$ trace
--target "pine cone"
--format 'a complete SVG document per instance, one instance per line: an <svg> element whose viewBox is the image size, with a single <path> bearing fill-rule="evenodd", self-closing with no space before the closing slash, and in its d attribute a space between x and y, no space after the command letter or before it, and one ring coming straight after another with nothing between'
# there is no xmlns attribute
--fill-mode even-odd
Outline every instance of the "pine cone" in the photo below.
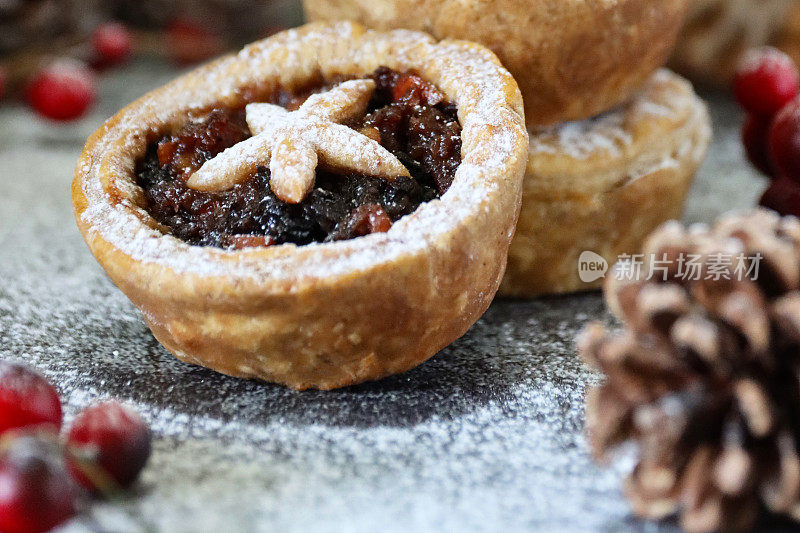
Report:
<svg viewBox="0 0 800 533"><path fill-rule="evenodd" d="M634 261L617 263L606 281L605 296L610 309L626 326L620 334L611 334L598 324L589 325L578 343L585 359L608 376L605 383L590 390L587 396L587 427L590 444L599 461L605 459L607 452L626 441L635 443L639 459L626 484L626 493L637 515L657 520L680 512L682 528L694 532L744 530L750 528L764 509L800 521L800 247L800 221L792 217L781 218L769 211L759 210L744 215L722 218L712 229L697 226L687 230L674 221L659 228L647 241L640 272L630 275ZM720 268L720 257L731 257L727 272Z"/></svg>

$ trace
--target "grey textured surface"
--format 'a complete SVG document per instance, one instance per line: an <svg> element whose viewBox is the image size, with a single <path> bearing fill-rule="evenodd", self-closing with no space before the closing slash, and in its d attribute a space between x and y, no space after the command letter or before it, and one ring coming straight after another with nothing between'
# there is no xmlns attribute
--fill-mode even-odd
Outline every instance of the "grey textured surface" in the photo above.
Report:
<svg viewBox="0 0 800 533"><path fill-rule="evenodd" d="M380 382L332 392L293 392L280 387L229 378L177 362L154 340L134 307L107 279L86 249L72 221L68 192L72 170L85 137L117 108L175 74L165 66L138 63L104 80L100 108L83 123L57 128L39 121L20 106L4 105L0 115L0 357L21 360L41 369L63 391L68 417L97 398L112 397L128 401L140 409L156 430L155 452L136 496L123 505L95 506L87 516L69 525L67 530L142 531L337 531L408 530L667 531L675 526L646 524L631 518L619 488L625 461L605 469L592 465L582 434L582 400L586 385L598 378L577 359L572 338L591 319L609 320L598 294L528 301L498 301L465 337L416 370ZM727 209L752 205L765 185L743 160L737 130L740 119L733 105L720 95L712 95L717 138L693 191L685 219L706 222Z"/></svg>

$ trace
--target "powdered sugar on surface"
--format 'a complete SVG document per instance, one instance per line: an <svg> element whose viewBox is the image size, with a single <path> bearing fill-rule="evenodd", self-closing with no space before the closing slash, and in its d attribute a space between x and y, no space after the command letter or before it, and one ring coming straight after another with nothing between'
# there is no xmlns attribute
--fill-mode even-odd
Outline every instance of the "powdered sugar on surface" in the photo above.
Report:
<svg viewBox="0 0 800 533"><path fill-rule="evenodd" d="M665 70L660 70L648 82L647 88L641 91L632 101L589 120L570 122L533 131L530 140L531 153L565 154L576 159L584 159L605 153L612 157L623 155L622 151L635 141L630 129L630 125L653 118L675 116L679 110L686 107L687 94L683 92L658 90L660 84L674 80L675 75Z"/></svg>

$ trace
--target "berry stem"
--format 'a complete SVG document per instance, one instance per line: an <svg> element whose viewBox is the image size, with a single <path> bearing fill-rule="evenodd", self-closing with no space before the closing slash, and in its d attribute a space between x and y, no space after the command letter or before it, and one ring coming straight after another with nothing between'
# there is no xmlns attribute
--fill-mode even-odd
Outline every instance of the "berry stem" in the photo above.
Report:
<svg viewBox="0 0 800 533"><path fill-rule="evenodd" d="M86 476L104 499L110 502L119 502L125 500L126 491L116 483L114 479L96 462L91 453L87 453L84 449L64 444L64 455L73 461L74 466L78 468L82 474Z"/></svg>

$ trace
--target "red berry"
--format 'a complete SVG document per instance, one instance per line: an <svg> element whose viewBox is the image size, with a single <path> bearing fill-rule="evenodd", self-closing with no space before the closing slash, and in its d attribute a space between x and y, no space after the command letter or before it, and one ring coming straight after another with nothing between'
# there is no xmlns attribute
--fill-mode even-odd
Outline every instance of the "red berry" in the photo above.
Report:
<svg viewBox="0 0 800 533"><path fill-rule="evenodd" d="M96 80L92 71L82 63L72 60L60 60L50 65L36 75L27 90L27 98L33 109L43 116L58 121L67 121L81 117L96 100Z"/></svg>
<svg viewBox="0 0 800 533"><path fill-rule="evenodd" d="M15 439L8 451L0 459L0 531L7 533L41 533L52 529L75 515L76 490L72 480L62 466L53 459L52 455L40 441L31 437Z"/></svg>
<svg viewBox="0 0 800 533"><path fill-rule="evenodd" d="M780 178L772 182L761 198L759 204L775 211L782 215L792 215L800 217L800 185L786 178Z"/></svg>
<svg viewBox="0 0 800 533"><path fill-rule="evenodd" d="M770 116L778 112L784 105L795 97L800 90L800 74L797 67L789 56L779 50L769 47L765 47L746 52L739 65L734 81L734 92L737 99L744 109L751 113Z"/></svg>
<svg viewBox="0 0 800 533"><path fill-rule="evenodd" d="M22 365L4 361L0 361L0 435L10 430L28 427L47 425L57 432L61 428L62 418L62 409L58 394L54 387L41 375Z"/></svg>
<svg viewBox="0 0 800 533"><path fill-rule="evenodd" d="M148 426L135 411L116 402L106 402L88 408L81 412L73 424L67 438L67 445L78 453L85 452L104 474L120 487L126 488L133 484L149 458L151 450L151 433ZM105 488L96 485L96 480L90 480L77 460L69 459L68 464L69 470L78 482L91 490L98 491Z"/></svg>
<svg viewBox="0 0 800 533"><path fill-rule="evenodd" d="M100 25L94 30L92 37L92 45L96 54L96 58L100 66L109 66L122 64L130 58L133 48L133 37L130 32L123 24L113 22Z"/></svg>
<svg viewBox="0 0 800 533"><path fill-rule="evenodd" d="M224 47L222 41L212 30L201 24L192 20L179 18L170 23L166 30L166 40L172 57L178 64L192 64L208 59L220 53Z"/></svg>
<svg viewBox="0 0 800 533"><path fill-rule="evenodd" d="M780 176L788 178L800 184L800 99L796 99L785 106L775 118L770 129L769 138L769 146L773 167Z"/></svg>
<svg viewBox="0 0 800 533"><path fill-rule="evenodd" d="M742 139L748 159L756 168L769 177L774 177L771 158L769 152L769 134L771 121L763 117L756 115L749 115L743 126L742 133Z"/></svg>

